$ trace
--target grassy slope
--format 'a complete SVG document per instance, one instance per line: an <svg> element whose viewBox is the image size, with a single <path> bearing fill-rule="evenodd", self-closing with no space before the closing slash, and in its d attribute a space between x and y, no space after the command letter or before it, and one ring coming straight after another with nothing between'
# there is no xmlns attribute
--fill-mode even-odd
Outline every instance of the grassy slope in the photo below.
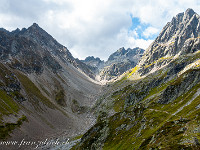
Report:
<svg viewBox="0 0 200 150"><path fill-rule="evenodd" d="M200 87L200 83L198 83L182 95L178 97L172 102L168 104L163 104L157 103L161 93L169 86L173 85L177 85L183 82L185 76L191 72L200 72L200 69L190 69L181 76L175 76L156 86L143 93L139 90L144 86L141 84L148 85L149 80L157 79L158 80L165 78L167 74L167 69L165 68L145 78L134 83L130 81L130 85L112 93L113 106L114 110L118 113L106 119L107 123L103 120L99 119L99 122L83 136L83 140L78 149L83 149L89 146L90 147L92 143L98 143L105 126L107 127L108 133L104 140L100 140L102 148L107 150L126 149L147 149L151 148L164 149L199 149L200 133L200 109L196 106L200 106L200 96L195 96L195 95ZM142 94L146 95L139 103L125 107L125 102L131 93L138 93L138 95ZM172 63L178 63L181 61L186 61L190 63L199 58L199 52L196 55L187 57L176 60ZM124 78L120 81L118 81L111 87L116 87L121 85L128 80ZM125 76L129 78L132 74L132 72ZM97 129L99 130L96 133L91 131Z"/></svg>
<svg viewBox="0 0 200 150"><path fill-rule="evenodd" d="M0 139L4 139L7 138L12 131L13 130L17 127L20 127L22 123L22 122L26 120L26 116L21 116L23 117L18 116L18 113L20 109L20 104L15 99L21 97L21 94L17 91L11 91L7 92L1 88L0 91ZM11 84L16 82L16 78L15 77L9 69L2 64L0 62L0 86L3 87L9 87ZM13 123L5 122L3 119L4 116L8 116L9 115L15 115L17 119L17 123Z"/></svg>
<svg viewBox="0 0 200 150"><path fill-rule="evenodd" d="M9 135L15 128L20 127L23 122L23 121L27 120L26 116L22 116L18 114L19 110L23 109L23 107L18 99L19 98L24 98L22 94L20 92L20 88L23 88L25 90L27 99L32 105L37 112L43 112L46 110L41 104L45 105L50 108L53 109L57 109L61 111L65 116L67 114L64 112L44 96L42 94L40 91L30 79L26 76L20 72L15 70L16 71L11 71L12 69L7 66L0 63L0 86L8 88L12 84L18 82L20 83L20 87L19 89L15 90L9 90L9 92L5 92L4 88L0 89L0 139L4 139L8 137ZM17 123L11 123L4 120L3 119L4 116L8 116L10 115L14 115L18 121L15 122Z"/></svg>

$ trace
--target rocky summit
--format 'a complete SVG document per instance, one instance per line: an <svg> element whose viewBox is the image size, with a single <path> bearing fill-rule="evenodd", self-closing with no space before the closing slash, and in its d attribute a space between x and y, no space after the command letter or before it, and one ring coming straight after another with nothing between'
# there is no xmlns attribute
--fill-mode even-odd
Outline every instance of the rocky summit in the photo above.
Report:
<svg viewBox="0 0 200 150"><path fill-rule="evenodd" d="M24 139L37 141L48 138L55 142L58 139L67 144L55 145L40 145L39 149L44 149L101 150L99 149L112 150L122 149L131 150L163 149L170 150L196 150L200 149L200 37L200 16L191 9L187 9L186 11L175 16L171 21L166 24L158 36L146 50L137 47L132 49L121 48L109 56L107 61L102 61L99 57L90 56L83 60L75 59L67 48L59 43L50 35L35 23L28 28L18 29L10 32L0 27L0 137L1 141L12 140L20 141ZM16 149L16 147L3 145L1 149ZM35 149L29 145L21 147L21 149Z"/></svg>

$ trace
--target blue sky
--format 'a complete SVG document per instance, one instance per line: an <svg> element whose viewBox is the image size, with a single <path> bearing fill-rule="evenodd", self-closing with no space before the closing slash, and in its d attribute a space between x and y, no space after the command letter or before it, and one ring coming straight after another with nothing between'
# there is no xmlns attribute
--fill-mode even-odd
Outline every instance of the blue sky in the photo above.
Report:
<svg viewBox="0 0 200 150"><path fill-rule="evenodd" d="M144 31L151 27L151 25L147 23L141 23L140 19L137 17L133 17L131 14L130 16L132 20L132 24L129 29L129 32L133 31L137 31L136 32L138 36L135 37L137 38L147 40L149 40L147 39L153 40L158 36L159 30L155 30L157 31L153 33L149 33L149 35L147 36L144 35Z"/></svg>
<svg viewBox="0 0 200 150"><path fill-rule="evenodd" d="M129 48L140 47L145 49L150 45L160 32L167 22L171 21L172 17L181 12L184 12L187 8L191 8L200 15L200 4L199 0L169 0L165 1L161 0L83 0L30 0L20 0L20 5L18 0L1 0L0 7L0 26L9 30L13 30L17 28L29 27L31 25L35 22L54 37L59 42L67 47L73 55L74 57L78 57L79 59L83 59L88 56L94 56L106 60L111 53L122 47Z"/></svg>

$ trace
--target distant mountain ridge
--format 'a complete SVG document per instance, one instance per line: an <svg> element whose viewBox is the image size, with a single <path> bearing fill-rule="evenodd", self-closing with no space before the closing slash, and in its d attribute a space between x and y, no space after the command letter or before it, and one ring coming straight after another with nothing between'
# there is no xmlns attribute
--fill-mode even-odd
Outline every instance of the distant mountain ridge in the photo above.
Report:
<svg viewBox="0 0 200 150"><path fill-rule="evenodd" d="M100 65L104 63L105 62L99 59L101 58L96 57L95 59L94 56L88 56L88 58L87 56L85 60L82 61L88 65L95 67L99 67Z"/></svg>
<svg viewBox="0 0 200 150"><path fill-rule="evenodd" d="M127 60L128 59L132 61L138 62L138 61L143 54L145 50L138 47L134 48L133 49L129 48L127 50L123 47L121 48L109 56L108 60L107 61L108 64L114 62L112 61L116 62L123 61L125 59Z"/></svg>
<svg viewBox="0 0 200 150"><path fill-rule="evenodd" d="M98 58L94 58L94 56L90 56L83 60L81 61L83 62L90 66L95 67L96 67L95 71L97 75L97 80L110 80L121 75L125 72L132 68L134 68L142 56L145 50L138 47L134 48L133 49L129 48L127 50L123 47L118 50L110 55L107 61L102 61L97 57Z"/></svg>

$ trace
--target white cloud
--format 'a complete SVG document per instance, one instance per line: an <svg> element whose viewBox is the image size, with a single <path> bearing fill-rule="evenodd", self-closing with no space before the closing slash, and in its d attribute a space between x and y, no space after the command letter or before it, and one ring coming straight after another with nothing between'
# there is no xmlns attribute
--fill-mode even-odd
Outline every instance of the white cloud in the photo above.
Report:
<svg viewBox="0 0 200 150"><path fill-rule="evenodd" d="M158 28L162 28L166 23L167 21L171 21L172 17L179 13L184 11L188 8L192 8L198 13L200 12L199 7L200 9L200 5L198 1L199 0L189 0L191 1L185 0L169 0L165 1L161 0L153 0L149 1L143 0L134 0L134 4L132 6L131 11L134 17L136 17L140 18L141 22L146 23Z"/></svg>
<svg viewBox="0 0 200 150"><path fill-rule="evenodd" d="M140 39L136 30L128 31L132 24L131 15L134 17L138 17L142 23L148 24L150 26L142 33L146 38L150 38L153 35L157 34L167 22L171 20L177 13L185 11L189 7L200 13L200 3L196 0L170 0L166 1L160 0L153 0L149 1L143 0L89 0L35 0L21 0L19 5L15 5L19 2L16 0L1 0L0 9L0 26L10 30L18 27L21 28L30 26L33 22L37 23L48 32L62 44L66 46L72 53L75 57L84 58L89 55L93 55L105 59L113 52L123 46L127 48L129 47L133 48L137 46L145 48L153 41L149 39L149 40Z"/></svg>
<svg viewBox="0 0 200 150"><path fill-rule="evenodd" d="M158 34L159 30L160 29L155 28L150 26L151 27L149 27L144 30L143 35L147 38L151 38L153 35Z"/></svg>
<svg viewBox="0 0 200 150"><path fill-rule="evenodd" d="M118 35L118 41L121 41L123 44L125 48L127 48L132 47L130 48L139 47L145 49L154 41L152 40L146 40L137 38L137 34L136 36L134 32L130 33L127 33L129 32L125 29L123 29Z"/></svg>

